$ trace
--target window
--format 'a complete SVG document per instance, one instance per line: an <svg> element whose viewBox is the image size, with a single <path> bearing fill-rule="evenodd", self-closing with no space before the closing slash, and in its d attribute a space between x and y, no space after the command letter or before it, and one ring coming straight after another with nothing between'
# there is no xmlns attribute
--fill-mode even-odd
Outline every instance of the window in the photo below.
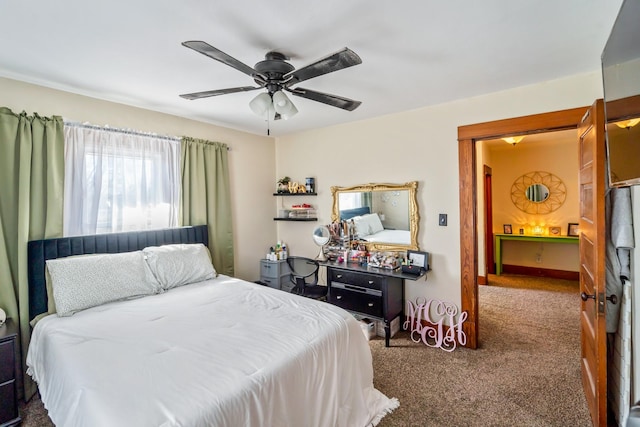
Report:
<svg viewBox="0 0 640 427"><path fill-rule="evenodd" d="M356 192L347 192L339 194L339 202L340 210L350 209L357 208L363 206L362 193Z"/></svg>
<svg viewBox="0 0 640 427"><path fill-rule="evenodd" d="M65 123L65 180L64 235L95 234L172 227L177 227L180 192L180 141L176 139L93 126Z"/></svg>

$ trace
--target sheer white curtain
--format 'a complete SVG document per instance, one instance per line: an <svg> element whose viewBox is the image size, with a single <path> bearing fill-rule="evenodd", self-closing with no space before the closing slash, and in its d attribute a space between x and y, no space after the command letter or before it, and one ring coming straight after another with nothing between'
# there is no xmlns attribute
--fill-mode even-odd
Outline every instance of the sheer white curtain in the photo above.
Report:
<svg viewBox="0 0 640 427"><path fill-rule="evenodd" d="M171 227L178 227L178 214L180 198L180 140L172 138L80 124L64 123L65 145L64 235L69 236Z"/></svg>

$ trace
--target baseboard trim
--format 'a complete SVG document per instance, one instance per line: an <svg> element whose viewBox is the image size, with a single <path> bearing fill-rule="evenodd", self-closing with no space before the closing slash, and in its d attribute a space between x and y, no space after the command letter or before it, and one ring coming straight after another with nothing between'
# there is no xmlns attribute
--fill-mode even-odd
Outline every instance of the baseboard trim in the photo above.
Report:
<svg viewBox="0 0 640 427"><path fill-rule="evenodd" d="M485 285L487 284L487 280L486 276L479 276L478 275L477 280L478 285Z"/></svg>
<svg viewBox="0 0 640 427"><path fill-rule="evenodd" d="M542 277L547 277L568 280L579 280L579 272L560 270L531 267L504 264L502 271L505 273Z"/></svg>

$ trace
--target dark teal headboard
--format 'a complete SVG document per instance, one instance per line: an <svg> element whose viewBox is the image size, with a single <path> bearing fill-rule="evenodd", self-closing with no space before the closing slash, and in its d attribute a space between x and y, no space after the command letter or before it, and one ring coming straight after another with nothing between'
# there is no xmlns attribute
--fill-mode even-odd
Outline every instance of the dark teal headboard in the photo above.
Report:
<svg viewBox="0 0 640 427"><path fill-rule="evenodd" d="M365 215L370 213L370 208L367 206L363 206L365 207L361 207L350 209L341 210L340 213L340 219L341 221L350 219L353 217L358 216Z"/></svg>
<svg viewBox="0 0 640 427"><path fill-rule="evenodd" d="M207 225L197 225L177 228L132 232L79 236L38 240L28 242L29 319L47 311L47 297L45 277L45 264L46 260L76 255L103 253L116 253L140 250L148 246L183 243L202 243L208 247L208 232Z"/></svg>

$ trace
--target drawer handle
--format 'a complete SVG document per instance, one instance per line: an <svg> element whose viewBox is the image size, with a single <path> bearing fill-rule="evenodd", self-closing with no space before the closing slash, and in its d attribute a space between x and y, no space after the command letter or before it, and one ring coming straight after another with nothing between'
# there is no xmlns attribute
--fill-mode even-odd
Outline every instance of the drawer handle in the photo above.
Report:
<svg viewBox="0 0 640 427"><path fill-rule="evenodd" d="M340 295L335 298L338 300L342 299L342 296Z"/></svg>
<svg viewBox="0 0 640 427"><path fill-rule="evenodd" d="M373 307L374 305L374 303L368 303L369 308L370 307Z"/></svg>
<svg viewBox="0 0 640 427"><path fill-rule="evenodd" d="M335 276L339 279L343 277L341 276L343 275L339 274Z"/></svg>
<svg viewBox="0 0 640 427"><path fill-rule="evenodd" d="M370 284L374 284L374 281L370 280L367 282Z"/></svg>

